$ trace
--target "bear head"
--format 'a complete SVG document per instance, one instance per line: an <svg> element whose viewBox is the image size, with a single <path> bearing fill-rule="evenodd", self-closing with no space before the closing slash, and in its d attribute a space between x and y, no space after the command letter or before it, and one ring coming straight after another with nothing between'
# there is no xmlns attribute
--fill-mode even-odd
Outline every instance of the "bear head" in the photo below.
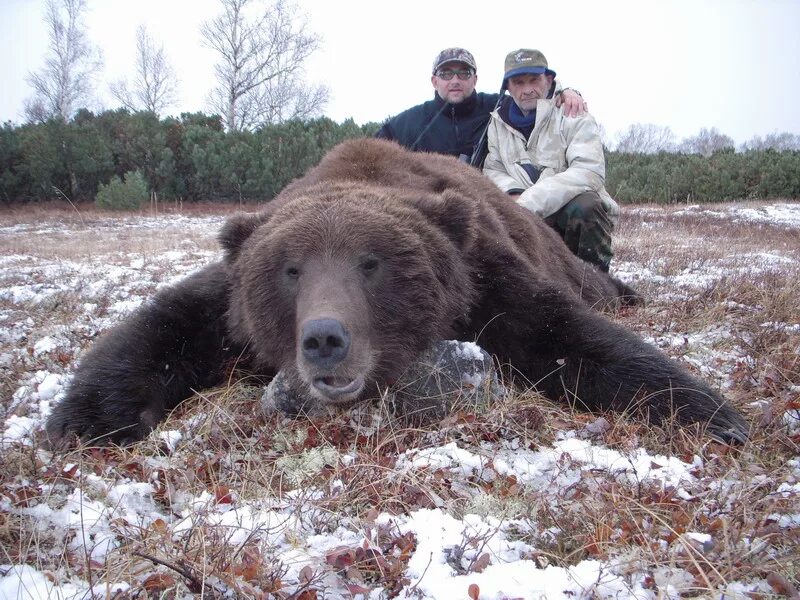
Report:
<svg viewBox="0 0 800 600"><path fill-rule="evenodd" d="M476 293L470 252L476 233L477 208L473 202L450 191L435 194L351 181L317 184L274 199L262 214L237 216L226 223L220 235L230 274L229 328L236 341L247 348L260 371L284 370L323 403L346 404L368 396L395 380L421 351L434 340L450 338L455 320L467 318Z"/></svg>

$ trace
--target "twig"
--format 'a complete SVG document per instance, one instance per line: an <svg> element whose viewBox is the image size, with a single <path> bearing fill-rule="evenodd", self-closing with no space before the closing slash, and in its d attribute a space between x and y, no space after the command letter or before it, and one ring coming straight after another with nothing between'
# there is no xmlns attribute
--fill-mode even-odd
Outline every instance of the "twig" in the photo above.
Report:
<svg viewBox="0 0 800 600"><path fill-rule="evenodd" d="M429 567L432 562L433 553L431 552L430 557L429 555L429 560L423 572L416 582L409 590L409 595L413 594L416 590L426 574Z"/></svg>
<svg viewBox="0 0 800 600"><path fill-rule="evenodd" d="M56 193L65 199L72 207L78 215L81 222L81 224L85 226L81 213L75 205L65 193L61 189L54 185L52 186Z"/></svg>
<svg viewBox="0 0 800 600"><path fill-rule="evenodd" d="M190 570L150 555L136 551L135 550L132 554L139 557L170 569L178 573L191 582L196 589L202 589L203 585L202 583Z"/></svg>

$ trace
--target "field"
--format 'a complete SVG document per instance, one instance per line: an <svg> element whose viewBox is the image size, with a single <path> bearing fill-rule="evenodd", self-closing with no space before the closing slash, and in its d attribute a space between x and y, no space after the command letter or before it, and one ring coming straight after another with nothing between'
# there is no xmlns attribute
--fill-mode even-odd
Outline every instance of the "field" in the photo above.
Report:
<svg viewBox="0 0 800 600"><path fill-rule="evenodd" d="M121 319L156 290L219 256L214 236L224 217L222 209L125 217L88 210L37 209L0 212L0 572L0 600L7 598L396 598L800 598L800 203L775 202L695 206L627 206L617 236L612 271L643 294L648 304L613 316L723 391L752 424L751 443L731 448L674 426L655 428L629 415L588 413L542 399L533 390L519 391L485 408L464 406L430 427L412 427L387 413L381 403L312 419L262 415L259 406L264 387L242 373L220 389L204 390L178 408L147 440L129 448L92 448L56 455L42 448L41 424L69 381L72 366L95 337Z"/></svg>

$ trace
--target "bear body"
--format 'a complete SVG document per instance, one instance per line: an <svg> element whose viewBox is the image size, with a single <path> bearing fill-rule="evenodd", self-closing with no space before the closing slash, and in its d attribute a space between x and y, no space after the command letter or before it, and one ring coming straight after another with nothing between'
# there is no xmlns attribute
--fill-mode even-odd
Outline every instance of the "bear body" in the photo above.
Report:
<svg viewBox="0 0 800 600"><path fill-rule="evenodd" d="M720 395L635 335L600 314L637 298L626 285L576 258L544 221L512 202L479 172L449 157L409 152L391 142L364 138L340 144L302 178L289 185L261 213L230 218L219 235L226 257L157 295L122 324L105 335L81 362L66 396L47 421L48 436L57 444L71 437L125 443L142 437L175 405L196 390L221 381L227 361L244 359L250 370L270 377L280 371L323 404L347 405L375 394L386 384L396 381L419 354L439 339L475 341L544 394L591 408L643 409L655 423L676 415L680 423L701 423L718 439L743 441L746 437L746 422Z"/></svg>

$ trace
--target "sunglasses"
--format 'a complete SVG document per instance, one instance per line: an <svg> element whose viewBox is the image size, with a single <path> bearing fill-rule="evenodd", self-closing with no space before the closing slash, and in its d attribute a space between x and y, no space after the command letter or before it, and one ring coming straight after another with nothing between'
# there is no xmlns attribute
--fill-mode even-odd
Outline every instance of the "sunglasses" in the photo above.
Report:
<svg viewBox="0 0 800 600"><path fill-rule="evenodd" d="M463 81L468 80L472 77L473 73L472 69L460 70L453 70L447 69L445 70L440 70L436 72L436 76L441 79L448 81L453 79L456 75L458 79Z"/></svg>

